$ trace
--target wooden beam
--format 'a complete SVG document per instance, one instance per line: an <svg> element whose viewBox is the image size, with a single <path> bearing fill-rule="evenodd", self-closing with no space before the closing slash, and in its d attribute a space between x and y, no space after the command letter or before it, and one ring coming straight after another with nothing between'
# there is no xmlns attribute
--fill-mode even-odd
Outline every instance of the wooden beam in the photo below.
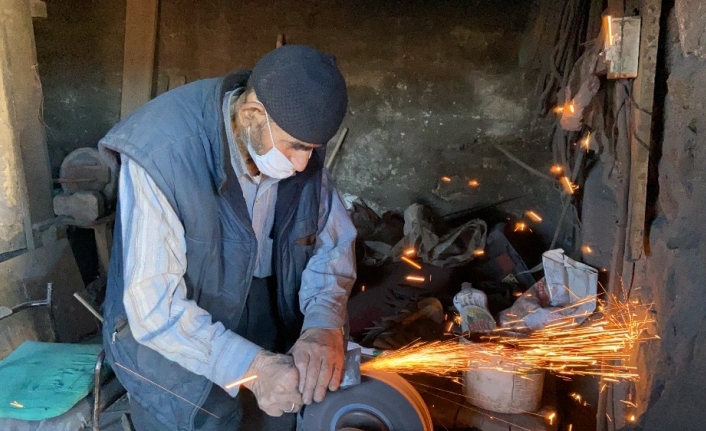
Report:
<svg viewBox="0 0 706 431"><path fill-rule="evenodd" d="M121 119L151 99L158 16L158 0L126 0L126 15L121 109Z"/></svg>
<svg viewBox="0 0 706 431"><path fill-rule="evenodd" d="M30 2L26 0L0 0L0 186L0 254L24 248L31 249L35 247L33 227L53 218L51 173L44 125L42 121L42 90L38 72L35 42Z"/></svg>
<svg viewBox="0 0 706 431"><path fill-rule="evenodd" d="M638 75L633 84L631 109L632 127L630 138L630 147L631 151L629 193L626 259L632 261L638 260L643 256L645 248L645 232L648 171L649 158L651 150L651 134L657 58L659 41L661 9L661 0L642 0L640 10L642 21Z"/></svg>

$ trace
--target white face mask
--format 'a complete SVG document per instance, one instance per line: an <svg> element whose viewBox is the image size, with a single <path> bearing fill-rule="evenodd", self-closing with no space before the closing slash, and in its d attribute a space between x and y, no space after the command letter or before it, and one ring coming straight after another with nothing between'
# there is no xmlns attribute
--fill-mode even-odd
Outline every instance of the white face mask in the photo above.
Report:
<svg viewBox="0 0 706 431"><path fill-rule="evenodd" d="M263 155L259 155L253 147L250 137L250 127L248 127L247 138L247 148L250 155L261 173L275 179L284 179L292 176L296 173L296 169L289 159L277 148L274 141L269 119L267 112L265 110L268 129L272 143L272 148ZM263 104L258 101L257 103Z"/></svg>

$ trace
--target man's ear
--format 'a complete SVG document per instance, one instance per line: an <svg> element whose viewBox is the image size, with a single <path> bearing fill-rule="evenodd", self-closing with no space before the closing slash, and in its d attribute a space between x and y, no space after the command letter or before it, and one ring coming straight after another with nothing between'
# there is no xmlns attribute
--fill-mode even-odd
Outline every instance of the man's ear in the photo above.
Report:
<svg viewBox="0 0 706 431"><path fill-rule="evenodd" d="M262 107L259 103L253 102L246 102L239 107L237 115L238 115L238 119L241 125L246 128L252 126L254 126L263 122L265 117L265 113Z"/></svg>

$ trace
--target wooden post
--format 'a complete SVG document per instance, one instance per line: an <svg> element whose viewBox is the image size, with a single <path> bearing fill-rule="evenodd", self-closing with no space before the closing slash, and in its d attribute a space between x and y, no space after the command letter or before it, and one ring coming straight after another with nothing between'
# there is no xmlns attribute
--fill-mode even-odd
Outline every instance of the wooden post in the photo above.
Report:
<svg viewBox="0 0 706 431"><path fill-rule="evenodd" d="M632 132L630 136L630 147L631 151L629 193L627 242L626 259L632 261L639 260L644 253L645 241L646 203L649 158L651 149L651 132L656 68L660 28L661 0L642 0L640 10L642 20L640 41L640 56L638 70L638 75L633 84L631 111Z"/></svg>
<svg viewBox="0 0 706 431"><path fill-rule="evenodd" d="M154 63L156 44L158 8L158 0L126 0L126 14L122 90L121 113L121 119L151 99Z"/></svg>
<svg viewBox="0 0 706 431"><path fill-rule="evenodd" d="M42 93L37 66L36 50L30 2L26 0L0 0L0 254L25 248L31 249L35 246L32 226L53 218L51 174L44 126L42 122Z"/></svg>

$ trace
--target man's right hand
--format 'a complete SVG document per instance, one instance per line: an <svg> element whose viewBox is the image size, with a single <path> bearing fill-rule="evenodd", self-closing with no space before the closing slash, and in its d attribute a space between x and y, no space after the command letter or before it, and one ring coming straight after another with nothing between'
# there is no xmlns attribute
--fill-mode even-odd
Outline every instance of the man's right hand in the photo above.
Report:
<svg viewBox="0 0 706 431"><path fill-rule="evenodd" d="M277 417L285 413L293 413L298 412L303 403L301 394L298 390L299 376L292 357L273 353L263 350L257 354L249 368L246 375L258 375L256 379L243 385L252 391L256 398L260 409L270 416Z"/></svg>

